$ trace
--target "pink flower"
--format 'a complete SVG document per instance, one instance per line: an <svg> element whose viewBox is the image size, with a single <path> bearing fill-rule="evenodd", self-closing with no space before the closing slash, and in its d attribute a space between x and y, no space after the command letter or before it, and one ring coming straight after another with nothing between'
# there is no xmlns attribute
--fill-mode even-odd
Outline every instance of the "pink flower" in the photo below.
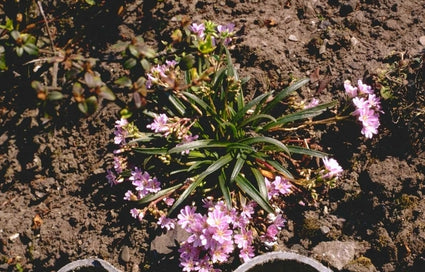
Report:
<svg viewBox="0 0 425 272"><path fill-rule="evenodd" d="M125 158L120 156L114 156L114 160L113 165L114 169L117 174L121 174L123 171L127 166L127 162Z"/></svg>
<svg viewBox="0 0 425 272"><path fill-rule="evenodd" d="M275 180L273 182L274 187L276 191L283 195L291 193L291 189L292 185L285 179L281 179L283 178L279 176L276 176Z"/></svg>
<svg viewBox="0 0 425 272"><path fill-rule="evenodd" d="M366 84L363 84L362 80L358 80L358 89L361 94L373 94L373 90L372 87Z"/></svg>
<svg viewBox="0 0 425 272"><path fill-rule="evenodd" d="M178 219L178 223L183 229L190 230L188 227L195 222L195 213L196 207L186 206L184 208L180 210L180 212L177 217Z"/></svg>
<svg viewBox="0 0 425 272"><path fill-rule="evenodd" d="M112 186L116 184L117 184L117 178L115 174L114 174L110 168L109 170L108 168L106 177L107 179L109 184Z"/></svg>
<svg viewBox="0 0 425 272"><path fill-rule="evenodd" d="M216 208L211 212L208 213L207 223L210 227L222 229L227 228L228 224L231 222L231 218L223 212L220 210Z"/></svg>
<svg viewBox="0 0 425 272"><path fill-rule="evenodd" d="M163 199L163 200L167 206L172 206L175 201L175 199L173 198L167 197Z"/></svg>
<svg viewBox="0 0 425 272"><path fill-rule="evenodd" d="M254 251L254 247L252 246L247 246L249 247L243 248L241 250L239 256L244 262L246 262L252 259L255 255Z"/></svg>
<svg viewBox="0 0 425 272"><path fill-rule="evenodd" d="M188 143L189 143L198 139L200 137L197 135L193 135L195 136L189 135L184 135L182 139L182 142L181 143L176 146L178 146ZM187 154L185 155L189 154L190 150L186 150L181 152L182 155Z"/></svg>
<svg viewBox="0 0 425 272"><path fill-rule="evenodd" d="M219 228L211 229L210 227L210 231L213 230L212 235L212 239L213 239L219 243L222 244L226 242L227 241L231 241L233 232L232 230L225 228L223 229Z"/></svg>
<svg viewBox="0 0 425 272"><path fill-rule="evenodd" d="M274 240L278 238L276 237L279 232L279 230L276 225L272 224L268 226L267 229L266 233L266 237L272 239L270 240Z"/></svg>
<svg viewBox="0 0 425 272"><path fill-rule="evenodd" d="M175 228L175 219L172 219L168 218L164 215L165 216L161 216L158 221L157 224L160 225L161 228L165 229L170 230Z"/></svg>
<svg viewBox="0 0 425 272"><path fill-rule="evenodd" d="M204 30L205 32L205 25L203 23L199 24L195 23L192 23L192 24L189 28L192 32L201 38L203 38L205 35Z"/></svg>
<svg viewBox="0 0 425 272"><path fill-rule="evenodd" d="M327 172L323 177L324 178L328 178L339 177L343 170L342 168L335 159L329 159L326 157L322 159L325 168Z"/></svg>
<svg viewBox="0 0 425 272"><path fill-rule="evenodd" d="M345 80L344 83L345 92L346 92L348 96L352 98L357 96L357 92L358 88L352 86L350 81L349 80Z"/></svg>
<svg viewBox="0 0 425 272"><path fill-rule="evenodd" d="M253 234L251 230L248 230L242 229L240 234L235 234L234 237L234 241L238 248L243 249L243 248L247 248L252 243L253 239Z"/></svg>
<svg viewBox="0 0 425 272"><path fill-rule="evenodd" d="M131 201L134 197L137 197L131 192L133 191L129 190L125 193L125 195L123 199L127 201Z"/></svg>
<svg viewBox="0 0 425 272"><path fill-rule="evenodd" d="M306 104L304 108L306 109L311 108L312 108L318 105L320 101L321 100L319 100L315 98L313 98L307 105Z"/></svg>
<svg viewBox="0 0 425 272"><path fill-rule="evenodd" d="M133 215L131 216L139 220L139 222L140 220L141 222L145 215L145 212L142 210L135 208L134 208L130 210L130 214Z"/></svg>
<svg viewBox="0 0 425 272"><path fill-rule="evenodd" d="M362 134L367 138L372 138L373 134L377 134L379 130L377 130L380 125L379 118L376 113L375 111L367 109L361 111L358 118L362 123L363 127L361 131Z"/></svg>
<svg viewBox="0 0 425 272"><path fill-rule="evenodd" d="M168 123L168 118L166 114L161 114L155 116L153 123L147 125L147 129L148 128L152 130L156 133L164 133L169 132L170 129L167 123Z"/></svg>
<svg viewBox="0 0 425 272"><path fill-rule="evenodd" d="M368 96L368 100L367 100L369 107L375 110L376 111L381 111L381 107L380 100L375 94L369 94Z"/></svg>

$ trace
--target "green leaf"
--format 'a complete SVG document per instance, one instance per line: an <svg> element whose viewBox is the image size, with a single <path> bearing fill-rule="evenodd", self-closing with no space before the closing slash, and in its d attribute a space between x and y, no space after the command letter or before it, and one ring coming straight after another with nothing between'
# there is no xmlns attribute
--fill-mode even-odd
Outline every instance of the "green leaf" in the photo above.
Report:
<svg viewBox="0 0 425 272"><path fill-rule="evenodd" d="M207 38L206 36L205 41L199 43L198 48L199 51L203 54L208 54L214 51L216 47L214 46L211 35L207 35Z"/></svg>
<svg viewBox="0 0 425 272"><path fill-rule="evenodd" d="M203 161L198 161L192 164L187 170L187 172L191 172L198 169L203 165L205 164L210 165L215 161L209 160L201 160Z"/></svg>
<svg viewBox="0 0 425 272"><path fill-rule="evenodd" d="M113 93L111 89L106 86L103 86L99 88L99 96L100 96L110 101L114 101L116 98L115 94Z"/></svg>
<svg viewBox="0 0 425 272"><path fill-rule="evenodd" d="M254 122L263 119L267 119L273 121L271 122L276 122L276 120L273 116L266 114L257 114L259 115L254 115L248 118L242 122L240 124L238 127L243 127L252 122Z"/></svg>
<svg viewBox="0 0 425 272"><path fill-rule="evenodd" d="M180 153L187 150L199 149L204 148L222 147L226 147L230 144L226 143L216 142L214 140L210 139L205 139L201 140L197 140L177 146L173 148L168 151L169 154L176 153Z"/></svg>
<svg viewBox="0 0 425 272"><path fill-rule="evenodd" d="M154 194L152 194L148 195L137 201L138 204L142 204L149 203L155 200L165 196L169 194L183 186L183 184L180 184L164 189Z"/></svg>
<svg viewBox="0 0 425 272"><path fill-rule="evenodd" d="M184 104L177 98L173 95L172 94L168 94L168 99L170 102L178 112L179 114L183 116L186 112L186 108Z"/></svg>
<svg viewBox="0 0 425 272"><path fill-rule="evenodd" d="M21 36L19 31L15 30L14 30L10 32L10 34L15 41L19 39L20 37Z"/></svg>
<svg viewBox="0 0 425 272"><path fill-rule="evenodd" d="M250 145L260 143L265 143L273 145L279 149L275 151L281 150L289 154L290 153L286 145L285 145L281 142L278 140L274 139L270 137L262 136L256 136L258 137L254 137L247 139L242 140L241 143L248 145Z"/></svg>
<svg viewBox="0 0 425 272"><path fill-rule="evenodd" d="M28 54L31 55L38 55L39 50L37 46L35 44L31 43L27 43L22 46L24 51Z"/></svg>
<svg viewBox="0 0 425 272"><path fill-rule="evenodd" d="M85 0L86 3L92 6L96 4L97 3L93 0Z"/></svg>
<svg viewBox="0 0 425 272"><path fill-rule="evenodd" d="M246 161L246 159L241 156L239 157L238 157L236 161L232 172L230 177L230 181L233 181L239 174Z"/></svg>
<svg viewBox="0 0 425 272"><path fill-rule="evenodd" d="M272 94L271 92L267 92L269 93L265 93L259 96L258 96L246 104L241 110L237 111L236 115L234 116L233 121L235 123L237 122L246 115L247 111L249 110L260 103L261 103L260 101L264 100Z"/></svg>
<svg viewBox="0 0 425 272"><path fill-rule="evenodd" d="M53 101L55 100L59 100L64 98L64 96L61 92L57 91L52 91L50 92L49 92L47 96L47 100Z"/></svg>
<svg viewBox="0 0 425 272"><path fill-rule="evenodd" d="M95 96L91 96L86 99L85 98L85 102L87 106L87 110L86 114L90 115L94 113L97 109L98 104L97 99Z"/></svg>
<svg viewBox="0 0 425 272"><path fill-rule="evenodd" d="M191 54L187 54L181 59L179 63L179 67L183 70L186 71L192 68L195 62L195 57Z"/></svg>
<svg viewBox="0 0 425 272"><path fill-rule="evenodd" d="M138 58L140 55L139 51L137 49L134 45L130 44L128 47L128 49L131 55L135 57L136 58Z"/></svg>
<svg viewBox="0 0 425 272"><path fill-rule="evenodd" d="M227 47L223 47L225 48L226 55L227 65L228 76L233 77L234 77L235 80L239 80L238 74L236 69L234 65L233 64L231 55Z"/></svg>
<svg viewBox="0 0 425 272"><path fill-rule="evenodd" d="M264 199L268 199L268 192L267 187L265 182L265 178L257 168L251 167L251 171L253 174L257 182L257 184L259 191Z"/></svg>
<svg viewBox="0 0 425 272"><path fill-rule="evenodd" d="M297 154L306 155L314 157L325 158L323 157L329 156L328 154L320 151L309 149L297 146L293 146L289 145L287 146L290 152L293 153Z"/></svg>
<svg viewBox="0 0 425 272"><path fill-rule="evenodd" d="M282 117L278 118L277 118L275 122L271 122L264 126L262 130L267 130L271 128L281 126L287 123L296 121L304 119L312 118L316 116L321 114L322 112L328 108L335 106L337 103L337 101L332 101L332 102L321 104L317 106L310 108L305 109L291 114L288 114Z"/></svg>
<svg viewBox="0 0 425 272"><path fill-rule="evenodd" d="M15 47L15 50L18 57L21 57L23 55L24 51L25 50L21 47Z"/></svg>
<svg viewBox="0 0 425 272"><path fill-rule="evenodd" d="M219 186L222 192L226 205L229 210L232 208L232 201L228 184L226 182L226 175L224 171L222 171L218 178L219 184Z"/></svg>
<svg viewBox="0 0 425 272"><path fill-rule="evenodd" d="M152 48L146 45L144 45L140 47L139 50L141 54L148 58L151 58L152 59L156 57L156 51Z"/></svg>
<svg viewBox="0 0 425 272"><path fill-rule="evenodd" d="M0 71L4 71L8 70L7 64L5 59L5 55L1 54L0 55Z"/></svg>
<svg viewBox="0 0 425 272"><path fill-rule="evenodd" d="M274 211L272 207L271 207L269 203L261 194L246 178L241 175L238 175L235 179L235 181L239 188L248 195L263 208L266 212L270 213L274 213Z"/></svg>
<svg viewBox="0 0 425 272"><path fill-rule="evenodd" d="M293 179L293 175L285 168L279 163L275 161L265 159L267 160L265 161L277 170L277 171L281 173L286 177Z"/></svg>
<svg viewBox="0 0 425 272"><path fill-rule="evenodd" d="M101 86L103 83L100 77L91 73L92 72L86 72L84 75L84 80L86 84L89 88L95 88Z"/></svg>
<svg viewBox="0 0 425 272"><path fill-rule="evenodd" d="M214 109L212 108L205 102L201 99L195 95L191 93L187 92L182 92L183 95L189 99L187 100L189 100L195 104L199 105L200 107L209 113L213 115L217 114L216 113Z"/></svg>
<svg viewBox="0 0 425 272"><path fill-rule="evenodd" d="M132 83L131 79L125 76L124 76L114 81L114 83L121 86L130 88L132 87Z"/></svg>
<svg viewBox="0 0 425 272"><path fill-rule="evenodd" d="M308 78L304 78L295 82L295 83L289 86L280 92L274 97L272 101L269 102L262 112L264 113L268 113L270 110L274 109L276 105L282 101L283 99L289 95L294 91L300 88L304 85L309 82L309 79Z"/></svg>
<svg viewBox="0 0 425 272"><path fill-rule="evenodd" d="M81 112L85 114L88 114L88 107L86 102L84 101L79 103L78 102L78 107Z"/></svg>
<svg viewBox="0 0 425 272"><path fill-rule="evenodd" d="M151 64L147 59L143 58L140 62L141 65L145 71L149 71L151 68Z"/></svg>
<svg viewBox="0 0 425 272"><path fill-rule="evenodd" d="M170 208L169 213L170 214L192 193L194 189L198 187L204 179L204 178L222 168L226 165L232 160L232 156L230 154L226 154L218 159L218 160L209 166L204 172L199 175L193 183L188 186L188 187L180 196L176 201L172 207Z"/></svg>
<svg viewBox="0 0 425 272"><path fill-rule="evenodd" d="M79 96L79 95L83 94L84 90L82 86L79 82L75 82L73 85L72 89L72 93L75 95Z"/></svg>
<svg viewBox="0 0 425 272"><path fill-rule="evenodd" d="M130 69L136 66L137 64L137 59L133 58L130 58L126 60L123 65L125 69Z"/></svg>
<svg viewBox="0 0 425 272"><path fill-rule="evenodd" d="M167 153L167 148L134 148L131 150L133 150L138 153L153 155L166 155Z"/></svg>

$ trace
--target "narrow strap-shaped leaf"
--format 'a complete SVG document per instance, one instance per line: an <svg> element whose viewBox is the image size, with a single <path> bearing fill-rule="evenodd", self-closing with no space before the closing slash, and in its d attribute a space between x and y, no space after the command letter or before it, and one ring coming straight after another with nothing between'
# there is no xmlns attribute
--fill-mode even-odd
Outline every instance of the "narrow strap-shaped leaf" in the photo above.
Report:
<svg viewBox="0 0 425 272"><path fill-rule="evenodd" d="M266 160L266 162L275 168L276 170L284 175L285 175L285 177L293 179L293 175L289 172L289 170L284 167L279 163L278 163L275 161L270 160Z"/></svg>
<svg viewBox="0 0 425 272"><path fill-rule="evenodd" d="M273 100L269 102L267 106L263 109L262 113L267 113L272 109L286 97L292 93L294 91L298 89L304 85L309 82L309 78L304 78L297 81L293 84L289 86L277 94L273 99Z"/></svg>
<svg viewBox="0 0 425 272"><path fill-rule="evenodd" d="M244 150L252 152L253 152L257 151L251 145L240 143L230 143L226 146L226 150L228 150L228 151L236 149L237 150Z"/></svg>
<svg viewBox="0 0 425 272"><path fill-rule="evenodd" d="M257 114L259 115L255 115L248 118L242 122L241 123L239 126L240 127L242 127L252 122L262 119L268 119L272 121L272 122L276 122L276 120L273 116L266 114Z"/></svg>
<svg viewBox="0 0 425 272"><path fill-rule="evenodd" d="M271 92L267 92L269 93L265 93L255 98L246 104L243 109L239 110L236 114L233 119L234 124L235 123L243 117L244 117L248 110L261 103L262 100L266 98L272 94Z"/></svg>
<svg viewBox="0 0 425 272"><path fill-rule="evenodd" d="M336 105L337 101L332 101L332 102L321 104L317 106L303 110L277 118L275 122L271 122L264 126L263 130L267 130L273 127L281 126L287 123L292 122L299 120L310 118L314 117L320 114L326 109L332 107Z"/></svg>
<svg viewBox="0 0 425 272"><path fill-rule="evenodd" d="M167 154L167 148L134 148L131 150L133 150L138 153L153 155L163 155Z"/></svg>
<svg viewBox="0 0 425 272"><path fill-rule="evenodd" d="M301 147L289 145L287 146L291 153L306 155L314 157L325 158L323 157L329 156L329 154L319 151Z"/></svg>
<svg viewBox="0 0 425 272"><path fill-rule="evenodd" d="M233 64L231 55L227 47L223 47L225 48L227 62L227 66L228 76L234 77L235 80L239 80L238 74L236 69Z"/></svg>
<svg viewBox="0 0 425 272"><path fill-rule="evenodd" d="M168 95L168 99L170 102L179 113L179 114L183 116L186 112L186 108L184 104L177 98L174 95L170 94Z"/></svg>
<svg viewBox="0 0 425 272"><path fill-rule="evenodd" d="M227 143L217 142L211 139L204 139L202 140L197 140L187 143L179 145L173 148L168 151L169 154L176 153L180 153L187 150L217 147L226 147L230 144Z"/></svg>
<svg viewBox="0 0 425 272"><path fill-rule="evenodd" d="M229 210L232 208L232 204L230 192L228 184L226 182L226 176L224 171L222 171L218 178L219 184L219 186L222 192L226 205Z"/></svg>
<svg viewBox="0 0 425 272"><path fill-rule="evenodd" d="M230 181L233 181L239 174L242 168L246 161L246 159L241 156L239 157L238 157L236 161L232 172L230 177Z"/></svg>
<svg viewBox="0 0 425 272"><path fill-rule="evenodd" d="M222 68L216 72L215 72L214 76L215 75L212 82L212 89L215 90L216 90L218 86L222 83L224 78L226 75L226 68Z"/></svg>
<svg viewBox="0 0 425 272"><path fill-rule="evenodd" d="M195 95L191 93L187 92L182 92L183 95L187 97L190 101L196 104L206 111L214 115L215 115L215 111L204 101Z"/></svg>
<svg viewBox="0 0 425 272"><path fill-rule="evenodd" d="M240 174L235 178L236 185L237 184L238 185L240 189L248 195L263 208L266 212L270 213L274 212L272 207L271 207L269 203L261 194L245 177Z"/></svg>
<svg viewBox="0 0 425 272"><path fill-rule="evenodd" d="M268 197L268 192L267 187L265 183L265 178L257 168L251 167L251 170L257 182L257 184L259 191L264 199L267 199Z"/></svg>
<svg viewBox="0 0 425 272"><path fill-rule="evenodd" d="M287 147L283 143L278 140L274 139L270 137L262 136L256 136L258 137L254 137L241 141L241 143L249 145L251 144L262 143L266 143L271 144L275 146L279 149L289 154L290 153Z"/></svg>
<svg viewBox="0 0 425 272"><path fill-rule="evenodd" d="M192 165L191 165L187 171L190 172L196 169L200 166L204 164L210 164L213 162L210 160L201 160L203 161L198 161L196 162Z"/></svg>
<svg viewBox="0 0 425 272"><path fill-rule="evenodd" d="M170 208L169 213L170 214L192 193L194 189L198 187L200 185L204 178L218 170L223 167L227 164L232 160L232 158L231 154L226 154L220 158L215 162L208 167L204 172L199 175L193 183L189 185L176 201L172 207Z"/></svg>
<svg viewBox="0 0 425 272"><path fill-rule="evenodd" d="M137 201L137 203L142 204L148 203L157 199L161 197L165 196L181 187L184 184L179 184L168 188L164 189L154 194L150 194Z"/></svg>

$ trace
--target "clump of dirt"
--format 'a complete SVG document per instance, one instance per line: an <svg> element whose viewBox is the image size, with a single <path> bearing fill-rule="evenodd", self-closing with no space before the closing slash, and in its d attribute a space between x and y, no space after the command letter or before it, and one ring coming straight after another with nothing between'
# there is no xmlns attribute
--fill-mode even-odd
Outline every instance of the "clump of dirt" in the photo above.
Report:
<svg viewBox="0 0 425 272"><path fill-rule="evenodd" d="M366 243L341 270L346 271L422 271L425 266L425 183L424 117L424 49L423 38L425 25L423 1L344 1L236 0L218 1L200 0L196 1L131 1L123 2L122 20L107 24L108 16L99 16L96 25L109 26L109 35L92 35L93 43L104 50L119 37L129 39L134 35L142 34L150 42L159 46L158 40L169 39L169 30L178 25L182 15L198 22L207 19L222 23L235 22L237 33L232 52L243 76L251 77L247 87L247 96L285 86L295 78L309 76L313 82L299 94L304 99L318 97L323 101L343 98L343 81L363 79L385 95L380 133L375 139L365 141L357 124L346 123L324 128L318 138L325 151L334 154L345 170L345 176L321 203L288 211L288 226L281 234L280 249L289 249L309 256L315 247L323 242L346 241ZM147 222L141 224L130 218L123 196L123 187L110 188L105 179L105 170L110 167L113 156L113 129L120 107L114 103L105 104L94 116L84 119L65 119L44 125L36 105L25 101L23 93L0 89L1 108L0 157L0 238L0 270L11 271L21 265L25 271L56 271L70 261L94 256L105 259L123 271L152 271L159 260L167 262L169 255L159 256L150 252L151 240L160 234ZM111 83L120 72L113 71L106 59L102 64ZM95 50L97 56L112 53ZM330 260L327 265L336 268ZM174 272L179 268L169 266Z"/></svg>

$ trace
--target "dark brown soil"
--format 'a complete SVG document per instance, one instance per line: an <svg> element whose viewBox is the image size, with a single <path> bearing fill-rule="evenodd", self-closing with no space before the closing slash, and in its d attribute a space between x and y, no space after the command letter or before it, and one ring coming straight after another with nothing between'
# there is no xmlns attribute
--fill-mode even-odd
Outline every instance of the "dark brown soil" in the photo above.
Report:
<svg viewBox="0 0 425 272"><path fill-rule="evenodd" d="M373 1L270 0L176 1L167 0L147 5L145 1L126 1L121 19L111 23L106 16L86 31L105 32L90 36L97 49L97 55L114 55L107 48L119 39L141 34L152 44L161 39L169 39L170 30L179 25L180 16L187 16L194 21L211 20L221 23L236 23L237 34L232 51L242 75L251 77L247 90L247 96L285 86L294 78L310 76L312 83L299 94L304 99L318 97L322 100L342 99L344 79L363 79L379 90L384 83L390 86L396 99L383 101L384 111L380 133L374 140L364 140L357 124L343 123L323 128L318 138L325 150L333 154L346 171L336 187L317 206L308 206L301 210L288 210L288 226L282 233L279 247L311 256L318 243L332 241L361 242L362 248L357 250L353 259L340 270L348 271L425 271L425 151L424 147L425 95L423 54L425 45L422 37L425 33L424 1L379 0ZM90 257L102 258L124 271L159 271L158 262L169 271L179 271L175 262L169 262L170 256L158 255L150 249L151 241L160 234L149 222L139 223L129 216L120 188L110 188L105 178L106 169L111 167L113 146L113 127L120 108L116 103L107 103L95 115L88 118L63 118L46 124L42 123L39 110L25 93L30 90L12 90L6 82L0 84L0 271L19 271L21 265L24 271L56 271L70 261ZM106 61L102 65L110 83L117 78L112 65ZM378 80L379 70L386 70L385 80ZM331 261L321 260L337 271Z"/></svg>

